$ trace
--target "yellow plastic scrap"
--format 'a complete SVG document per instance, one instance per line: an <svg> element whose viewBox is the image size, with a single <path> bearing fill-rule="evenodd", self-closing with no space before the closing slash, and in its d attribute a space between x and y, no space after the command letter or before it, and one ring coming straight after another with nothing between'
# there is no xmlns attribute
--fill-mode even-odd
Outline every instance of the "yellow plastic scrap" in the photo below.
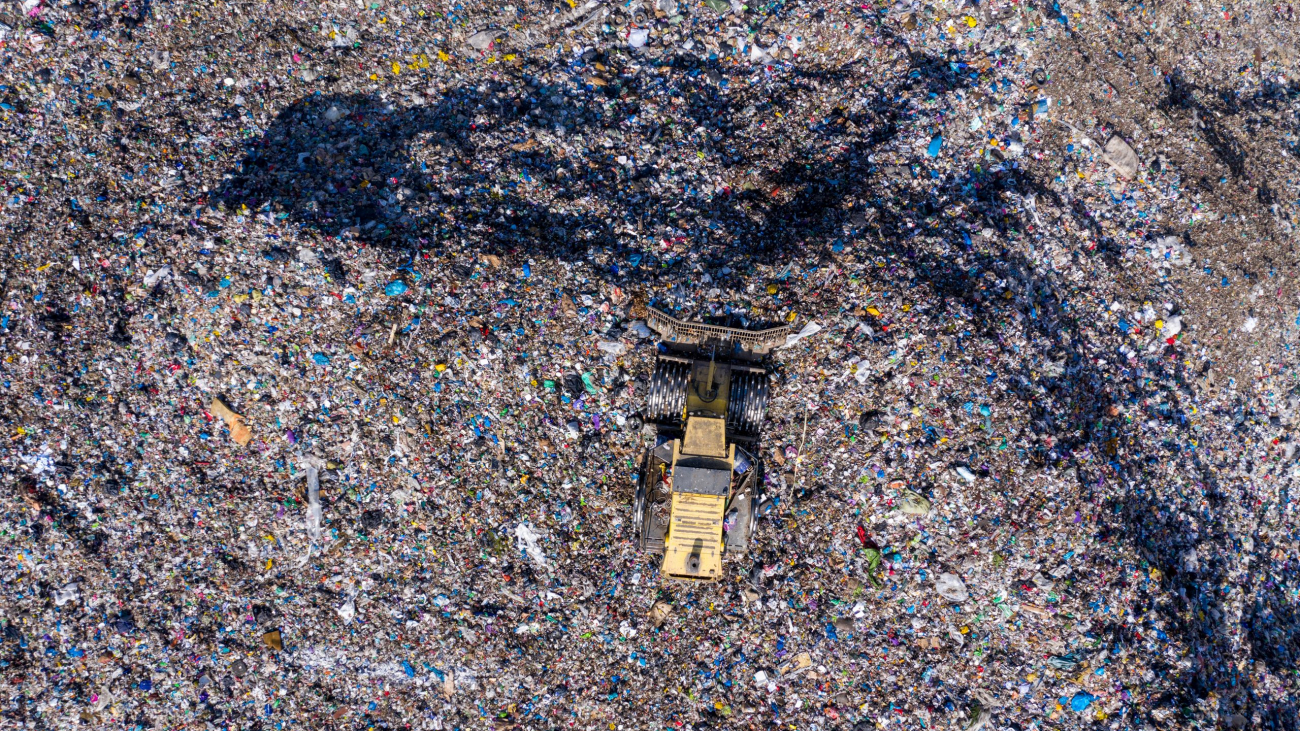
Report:
<svg viewBox="0 0 1300 731"><path fill-rule="evenodd" d="M220 399L214 397L209 406L209 410L212 414L221 418L226 424L230 430L232 440L241 446L247 446L252 437L251 430L247 425L243 416L236 413Z"/></svg>

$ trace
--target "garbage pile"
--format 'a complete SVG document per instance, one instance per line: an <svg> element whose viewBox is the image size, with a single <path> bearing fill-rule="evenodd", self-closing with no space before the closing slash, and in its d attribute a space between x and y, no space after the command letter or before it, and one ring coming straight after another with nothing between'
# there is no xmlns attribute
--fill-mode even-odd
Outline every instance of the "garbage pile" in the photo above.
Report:
<svg viewBox="0 0 1300 731"><path fill-rule="evenodd" d="M0 352L4 418L0 713L11 728L847 728L1295 728L1300 626L1295 507L1297 391L1296 153L1300 104L1293 9L1277 4L1151 6L1112 2L858 3L699 1L176 3L21 0L0 10L0 101L5 177ZM644 320L651 305L686 318L754 328L785 322L793 333L777 354L763 442L774 509L759 521L754 550L715 584L667 583L633 541L630 495L647 438L640 427L657 341Z"/></svg>

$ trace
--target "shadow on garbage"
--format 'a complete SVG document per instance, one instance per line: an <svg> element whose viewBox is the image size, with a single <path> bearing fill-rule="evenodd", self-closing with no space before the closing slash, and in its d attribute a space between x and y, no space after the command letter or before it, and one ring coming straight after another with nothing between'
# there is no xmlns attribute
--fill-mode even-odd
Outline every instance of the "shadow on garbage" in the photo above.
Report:
<svg viewBox="0 0 1300 731"><path fill-rule="evenodd" d="M1100 624L1091 634L1116 649L1145 653L1158 673L1173 678L1179 693L1147 701L1151 711L1166 710L1174 720L1213 693L1237 705L1224 713L1259 714L1263 728L1295 728L1300 718L1296 705L1256 707L1250 694L1252 662L1286 678L1295 666L1300 620L1291 591L1300 576L1258 576L1278 566L1268 558L1276 546L1225 531L1224 520L1240 506L1258 503L1249 485L1221 485L1203 464L1198 487L1178 486L1179 475L1167 475L1159 493L1152 489L1153 466L1180 457L1188 440L1197 439L1200 455L1213 437L1191 433L1194 374L1172 344L1161 344L1150 357L1130 358L1119 377L1095 364L1099 353L1115 353L1124 340L1089 335L1085 314L1071 309L1060 293L1069 289L1038 262L1011 251L954 248L948 256L908 252L914 269L937 296L959 303L970 317L969 327L1011 360L1023 363L1020 373L1000 374L1027 409L1032 448L1027 461L1077 474L1095 503L1103 501L1098 537L1105 542L1125 541L1168 578L1148 597L1150 614L1138 622ZM895 248L925 223L914 211L930 210L930 221L954 221L941 215L947 206L975 201L1052 201L1060 210L1075 211L1027 173L1007 169L941 185L939 195L906 197L878 220L882 248ZM1005 335L1008 322L1021 322L1021 334L1057 364L1059 375L1042 375L1053 364L1028 362ZM1187 437L1154 445L1138 428L1151 418L1175 427ZM982 223L998 231L995 241L1043 223L1014 216ZM1189 664L1157 654L1173 639L1189 649L1195 659ZM1118 245L1103 238L1095 255L1107 266L1117 265ZM1230 597L1244 591L1244 612L1235 629L1228 614ZM961 229L942 223L927 233L955 242L961 239ZM1118 484L1124 488L1118 501L1099 493L1100 486ZM1128 580L1109 570L1107 579L1118 588ZM1243 553L1246 561L1232 570L1228 558ZM1075 212L1070 223L1081 228L1089 221ZM1250 579L1234 579L1245 566Z"/></svg>
<svg viewBox="0 0 1300 731"><path fill-rule="evenodd" d="M766 110L791 108L804 85L842 79L849 69L804 74L777 98L719 104L716 87L703 84L682 106L691 123L704 130L698 144L736 184L707 198L653 184L669 165L658 159L680 135L700 134L640 118L633 103L610 115L604 105L628 92L652 94L655 81L620 81L575 100L522 77L453 92L427 105L399 107L373 96L312 96L285 108L215 194L212 203L333 235L345 231L396 251L412 252L454 237L482 251L568 260L595 245L617 251L640 250L637 238L691 237L709 261L783 262L799 255L833 265L835 242L855 241L852 256L892 256L916 275L909 284L931 292L936 306L918 308L914 314L961 342L972 336L1022 365L1017 373L997 374L1025 407L1029 463L1075 472L1090 491L1103 481L1122 480L1128 489L1099 525L1103 541L1126 541L1168 576L1140 623L1099 626L1097 636L1139 654L1159 649L1169 635L1197 653L1192 666L1153 663L1174 678L1181 694L1145 702L1184 710L1213 691L1229 698L1249 677L1226 672L1244 652L1207 608L1215 587L1231 585L1217 559L1206 558L1198 571L1181 570L1193 545L1200 555L1222 557L1240 546L1239 538L1209 533L1189 539L1180 522L1195 512L1196 500L1177 505L1141 486L1148 463L1178 445L1142 445L1142 434L1111 406L1138 406L1164 380L1175 382L1174 406L1155 416L1187 426L1180 397L1190 395L1192 378L1171 344L1143 363L1129 362L1119 380L1096 364L1096 353L1116 351L1123 339L1093 336L1062 293L1068 290L1041 261L996 243L1063 223L1038 220L1036 201L1051 202L1075 228L1091 230L1097 248L1069 256L1096 256L1102 266L1116 266L1122 250L1083 209L1064 200L1010 161L990 159L971 169L875 164L872 155L891 150L908 109L900 91L919 86L939 96L963 89L970 82L939 59L915 55L893 84L877 88L867 103L836 110L811 126L812 143L769 163L766 150L738 146L729 136L733 127ZM1242 625L1252 658L1277 673L1291 668L1300 619L1285 590L1295 576L1233 590L1251 592ZM572 133L593 125L621 136L624 159L614 150L581 160L536 142L529 131L558 126ZM1295 728L1296 708L1253 708L1247 690L1242 713L1258 712L1274 728ZM684 60L673 72L728 78L729 71ZM1207 482L1212 512L1240 499ZM1046 360L1024 358L1014 339L1029 339ZM629 209L637 213L639 232L613 222ZM529 197L534 184L545 184L546 203ZM626 284L626 270L597 273ZM1268 565L1258 544L1251 565ZM893 267L879 270L882 281L893 277ZM870 337L890 341L892 332L875 332ZM954 313L966 322L953 331ZM1231 143L1220 154L1235 159Z"/></svg>
<svg viewBox="0 0 1300 731"><path fill-rule="evenodd" d="M619 215L625 206L658 214L663 220L637 222L661 229L670 221L681 232L705 217L716 225L691 235L707 238L718 227L744 241L722 246L772 258L800 239L755 223L754 217L800 225L825 216L824 204L850 191L849 175L867 173L865 154L896 136L896 120L908 112L896 93L920 83L941 94L966 86L967 80L950 72L939 81L902 75L899 87L882 91L860 112L837 111L836 124L866 126L871 132L836 157L837 175L827 178L828 166L791 158L774 168L764 159L777 150L753 150L734 143L733 129L755 118L767 119L818 83L835 83L853 71L848 69L801 73L791 89L742 107L720 99L719 84L734 80L696 59L678 58L664 72L717 80L701 84L683 100L682 113L696 129L676 128L639 114L639 103L625 103L615 115L604 110L610 100L654 94L660 82L653 78L616 81L578 99L566 96L526 72L511 80L452 91L425 104L402 106L367 95L312 95L284 109L219 186L209 203L269 221L284 220L330 235L344 233L397 250L423 249L452 236L473 242L484 254L518 251L568 258L594 245L633 248L638 232L616 230L603 207ZM685 198L673 190L660 192L653 179L677 166L658 158L685 135L698 135L697 144L740 189L709 197L688 185ZM538 144L531 135L536 129L563 129L569 138L593 127L620 137L627 157L603 153L577 163L563 148ZM915 57L912 65L933 74L944 63L928 57ZM817 133L828 145L846 138L833 124ZM529 199L533 186L545 186L545 205ZM568 71L585 77L590 65ZM655 153L636 155L647 144Z"/></svg>
<svg viewBox="0 0 1300 731"><path fill-rule="evenodd" d="M1154 699L1153 706L1166 708L1174 720L1194 703L1215 694L1220 697L1219 720L1226 722L1235 713L1247 718L1259 713L1259 728L1292 729L1300 722L1300 707L1293 701L1281 706L1257 706L1254 690L1261 668L1285 678L1294 672L1300 638L1300 617L1290 593L1299 578L1293 568L1268 562L1277 547L1260 534L1252 536L1231 533L1218 517L1247 509L1257 511L1259 521L1269 506L1260 505L1248 485L1230 486L1218 481L1214 467L1195 456L1189 484L1178 488L1178 499L1153 495L1146 475L1159 457L1130 436L1124 450L1144 450L1138 459L1115 458L1101 473L1093 472L1089 480L1122 479L1128 488L1125 499L1105 505L1113 520L1107 531L1126 532L1145 560L1160 571L1159 592L1151 598L1150 614L1125 624L1124 632L1153 652L1153 670L1159 675L1171 674L1186 693ZM1178 637L1188 648L1187 656L1160 655L1169 636ZM1231 604L1241 604L1241 620L1233 620ZM1128 580L1117 576L1112 582L1125 587ZM1244 554L1244 560L1233 563L1232 557ZM1165 450L1176 451L1176 445L1167 444Z"/></svg>
<svg viewBox="0 0 1300 731"><path fill-rule="evenodd" d="M1179 690L1144 702L1148 710L1176 725L1213 692L1227 705L1222 714L1260 715L1262 728L1296 729L1300 714L1297 705L1257 706L1250 688L1261 667L1285 678L1294 671L1300 639L1300 616L1292 593L1300 576L1270 560L1276 546L1256 536L1231 535L1223 525L1241 507L1259 503L1250 485L1222 485L1203 464L1196 485L1179 485L1180 475L1159 475L1156 465L1183 458L1186 442L1197 439L1201 455L1214 436L1191 433L1194 374L1173 345L1161 344L1153 354L1124 362L1120 378L1096 364L1098 354L1114 354L1125 340L1093 334L1060 293L1069 290L1036 260L1012 251L966 245L959 218L945 216L950 207L973 201L1050 201L1054 194L1027 174L1006 168L944 183L936 196L903 192L903 199L881 208L870 240L880 241L881 253L905 251L921 284L968 316L962 326L1013 362L1023 363L1019 372L997 374L1026 408L1025 429L1033 434L1024 461L1077 475L1100 514L1097 538L1104 543L1125 541L1167 577L1136 606L1149 612L1139 620L1100 622L1089 632L1112 652L1140 653ZM911 249L906 241L929 224L926 234L954 242L945 255ZM995 241L1043 222L1012 216L979 222L998 231ZM1173 427L1186 437L1153 445L1139 426L1152 419ZM1045 353L1047 362L1030 362L1013 343L1019 335L1036 344L1029 352ZM1103 239L1096 253L1102 264L1113 264L1119 247ZM1172 641L1190 650L1192 661L1160 655ZM1118 566L1105 569L1106 580L1117 589L1129 585ZM1244 606L1240 620L1232 620L1228 604L1240 598ZM1070 223L1085 227L1086 217L1075 215ZM1246 560L1230 567L1230 557L1242 554ZM1105 603L1105 590L1097 590L1092 598ZM934 329L944 328L944 317L934 317ZM1118 483L1122 498L1111 497ZM921 317L943 314L929 309Z"/></svg>
<svg viewBox="0 0 1300 731"><path fill-rule="evenodd" d="M1187 79L1180 69L1175 69L1168 78L1168 96L1159 103L1159 108L1167 114L1191 112L1190 123L1200 130L1205 140L1220 163L1227 167L1233 178L1250 178L1247 149L1223 120L1245 116L1246 128L1249 133L1263 127L1288 128L1292 134L1283 136L1293 139L1300 126L1291 108L1300 91L1300 83L1289 81L1283 84L1267 79L1262 80L1259 90L1244 98L1235 90L1219 89L1197 84ZM1266 176L1256 174L1256 200L1266 208L1278 203L1277 195Z"/></svg>

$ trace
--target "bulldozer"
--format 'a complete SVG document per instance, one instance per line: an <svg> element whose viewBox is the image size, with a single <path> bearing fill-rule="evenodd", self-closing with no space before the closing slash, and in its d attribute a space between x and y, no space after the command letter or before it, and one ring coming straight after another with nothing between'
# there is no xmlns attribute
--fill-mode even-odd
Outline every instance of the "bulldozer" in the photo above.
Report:
<svg viewBox="0 0 1300 731"><path fill-rule="evenodd" d="M654 440L641 459L633 505L633 524L640 550L662 554L661 573L665 578L690 582L707 582L721 579L723 557L745 556L752 541L760 512L766 506L762 456L758 448L769 394L769 372L763 362L773 349L785 343L790 331L787 325L755 330L683 321L653 307L647 309L646 324L660 336L660 347L649 383L643 421Z"/></svg>

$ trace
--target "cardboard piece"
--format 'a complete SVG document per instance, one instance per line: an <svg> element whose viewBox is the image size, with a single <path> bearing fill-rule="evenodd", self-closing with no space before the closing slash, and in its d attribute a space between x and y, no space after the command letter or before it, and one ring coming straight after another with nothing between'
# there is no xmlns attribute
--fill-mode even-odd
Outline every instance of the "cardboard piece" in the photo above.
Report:
<svg viewBox="0 0 1300 731"><path fill-rule="evenodd" d="M236 413L228 406L218 398L214 397L209 406L209 410L212 414L221 418L227 425L230 431L232 439L242 447L248 444L252 436L251 430L247 425L242 415Z"/></svg>

